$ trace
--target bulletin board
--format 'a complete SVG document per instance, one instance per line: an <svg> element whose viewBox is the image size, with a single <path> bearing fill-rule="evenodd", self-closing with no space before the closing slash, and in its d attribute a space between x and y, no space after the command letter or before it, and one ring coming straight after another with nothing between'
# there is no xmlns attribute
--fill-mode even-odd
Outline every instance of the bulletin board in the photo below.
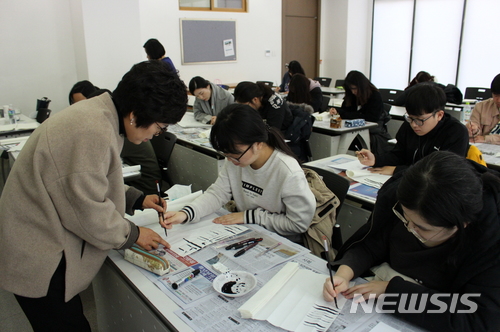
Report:
<svg viewBox="0 0 500 332"><path fill-rule="evenodd" d="M235 62L237 59L236 46L236 20L211 20L189 19L180 19L182 64L198 64L218 62Z"/></svg>

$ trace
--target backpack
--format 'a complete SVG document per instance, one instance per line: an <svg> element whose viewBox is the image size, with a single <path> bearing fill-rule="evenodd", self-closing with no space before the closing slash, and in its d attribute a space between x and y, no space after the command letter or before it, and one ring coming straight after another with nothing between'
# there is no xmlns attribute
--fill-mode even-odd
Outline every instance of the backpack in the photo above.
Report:
<svg viewBox="0 0 500 332"><path fill-rule="evenodd" d="M308 229L303 235L304 246L311 250L311 253L319 257L325 258L321 255L324 251L323 236L326 236L327 243L329 248L329 256L330 261L333 261L335 257L335 253L332 247L332 242L333 228L336 223L336 208L340 205L340 201L336 195L327 187L319 175L315 171L305 168L303 168L309 186L316 199L316 210L311 223Z"/></svg>
<svg viewBox="0 0 500 332"><path fill-rule="evenodd" d="M288 144L300 161L308 161L312 155L308 141L312 132L312 128L315 118L311 115L313 110L310 105L302 104L294 104L287 101L287 105L291 112L293 117L293 120L291 124L284 133L284 138L289 141Z"/></svg>

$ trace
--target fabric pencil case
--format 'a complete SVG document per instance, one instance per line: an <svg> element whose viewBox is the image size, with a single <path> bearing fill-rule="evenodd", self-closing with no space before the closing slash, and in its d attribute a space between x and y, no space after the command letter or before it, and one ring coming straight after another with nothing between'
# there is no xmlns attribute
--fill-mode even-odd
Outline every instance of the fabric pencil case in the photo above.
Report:
<svg viewBox="0 0 500 332"><path fill-rule="evenodd" d="M138 266L161 276L169 272L170 270L170 263L166 259L160 256L155 255L145 250L141 247L136 245L132 245L134 246L125 250L124 259Z"/></svg>

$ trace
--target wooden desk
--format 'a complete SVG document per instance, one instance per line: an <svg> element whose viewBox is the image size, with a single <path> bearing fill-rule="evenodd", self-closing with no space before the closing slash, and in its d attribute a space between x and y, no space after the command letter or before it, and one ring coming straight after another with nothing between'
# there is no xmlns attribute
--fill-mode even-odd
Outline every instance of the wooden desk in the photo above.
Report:
<svg viewBox="0 0 500 332"><path fill-rule="evenodd" d="M315 160L339 154L345 154L353 140L358 136L359 136L361 143L360 148L365 148L369 149L370 145L369 127L373 127L378 125L372 122L367 122L364 127L345 128L345 120L342 120L342 128L330 128L330 124L329 120L326 121L315 121L313 128L313 132L309 140L312 153L312 158Z"/></svg>

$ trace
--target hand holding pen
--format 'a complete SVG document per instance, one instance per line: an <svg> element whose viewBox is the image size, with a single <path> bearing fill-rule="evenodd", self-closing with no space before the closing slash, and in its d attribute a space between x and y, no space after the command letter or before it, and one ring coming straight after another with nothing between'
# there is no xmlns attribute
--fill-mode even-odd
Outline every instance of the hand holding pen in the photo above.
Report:
<svg viewBox="0 0 500 332"><path fill-rule="evenodd" d="M357 157L361 164L365 165L366 166L373 166L375 163L375 155L370 151L366 149L359 149L359 148L356 144L355 146L358 151L356 151L356 153Z"/></svg>
<svg viewBox="0 0 500 332"><path fill-rule="evenodd" d="M163 209L164 212L166 207L165 208L166 203L161 197L161 193L159 181L156 181L157 190L158 200L158 205L162 207ZM164 228L165 236L167 236L167 230L163 225L164 220L164 216L163 212L160 212L158 211L159 222L162 227Z"/></svg>

